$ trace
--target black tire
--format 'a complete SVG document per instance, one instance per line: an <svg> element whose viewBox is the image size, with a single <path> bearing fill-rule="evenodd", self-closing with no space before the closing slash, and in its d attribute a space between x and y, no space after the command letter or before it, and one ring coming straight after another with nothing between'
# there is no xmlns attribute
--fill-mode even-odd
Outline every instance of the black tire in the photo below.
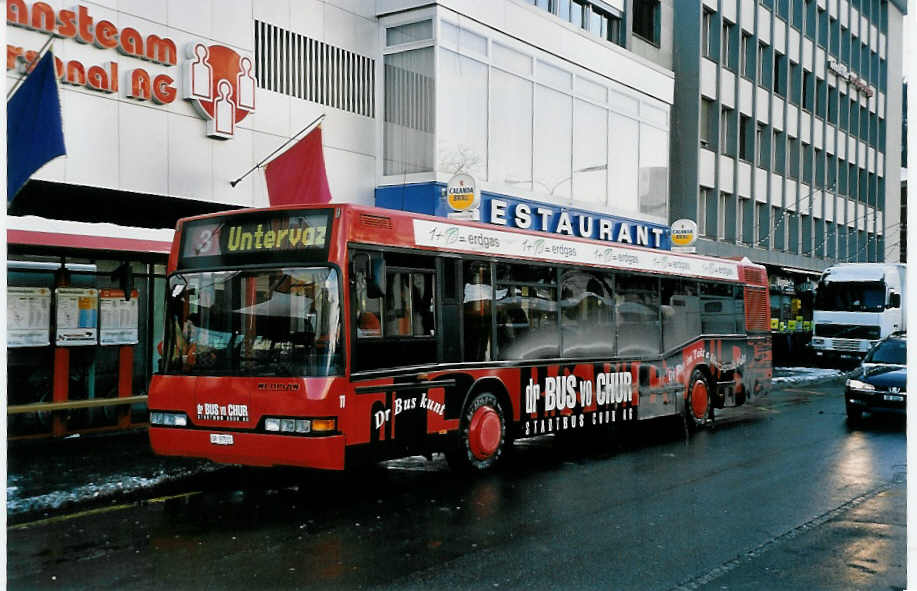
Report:
<svg viewBox="0 0 917 591"><path fill-rule="evenodd" d="M504 409L496 396L485 391L474 396L466 406L461 417L457 445L444 454L451 468L462 472L481 473L495 468L506 455L507 448L510 443Z"/></svg>
<svg viewBox="0 0 917 591"><path fill-rule="evenodd" d="M689 382L684 412L688 430L693 431L701 427L713 417L713 391L708 380L703 372L695 369Z"/></svg>

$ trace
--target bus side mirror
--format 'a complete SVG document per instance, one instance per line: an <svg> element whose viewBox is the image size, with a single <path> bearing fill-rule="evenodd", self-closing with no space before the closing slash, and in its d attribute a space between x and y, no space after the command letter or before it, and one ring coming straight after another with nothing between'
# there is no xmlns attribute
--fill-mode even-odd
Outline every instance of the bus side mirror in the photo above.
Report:
<svg viewBox="0 0 917 591"><path fill-rule="evenodd" d="M901 304L901 298L900 294L895 292L891 292L889 298L889 308L900 308Z"/></svg>
<svg viewBox="0 0 917 591"><path fill-rule="evenodd" d="M386 289L385 279L386 271L385 262L381 253L372 254L364 253L357 253L354 257L352 262L354 279L358 274L363 274L366 280L367 296L372 299L384 297Z"/></svg>

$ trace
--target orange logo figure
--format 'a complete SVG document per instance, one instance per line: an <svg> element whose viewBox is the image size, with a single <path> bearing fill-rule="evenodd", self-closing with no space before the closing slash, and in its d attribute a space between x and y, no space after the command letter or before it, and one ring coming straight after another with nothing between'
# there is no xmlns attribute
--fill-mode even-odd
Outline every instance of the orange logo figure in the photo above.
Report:
<svg viewBox="0 0 917 591"><path fill-rule="evenodd" d="M242 57L232 49L222 45L210 45L197 41L186 46L183 67L183 98L190 101L199 115L207 121L207 136L229 140L233 137L236 124L255 111L255 103L257 82L253 70L254 65L250 57Z"/></svg>

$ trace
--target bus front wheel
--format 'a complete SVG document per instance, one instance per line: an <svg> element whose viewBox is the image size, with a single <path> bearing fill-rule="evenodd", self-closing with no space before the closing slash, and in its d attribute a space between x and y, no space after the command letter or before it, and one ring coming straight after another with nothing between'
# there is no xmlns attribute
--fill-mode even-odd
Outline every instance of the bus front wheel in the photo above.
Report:
<svg viewBox="0 0 917 591"><path fill-rule="evenodd" d="M507 444L506 421L503 408L496 396L490 393L480 393L471 400L461 417L458 446L446 454L447 460L452 468L462 471L482 472L492 468L503 458Z"/></svg>
<svg viewBox="0 0 917 591"><path fill-rule="evenodd" d="M694 430L704 425L713 412L712 407L712 396L713 394L708 381L704 374L699 370L695 370L692 374L689 384L685 408L685 413L689 429Z"/></svg>

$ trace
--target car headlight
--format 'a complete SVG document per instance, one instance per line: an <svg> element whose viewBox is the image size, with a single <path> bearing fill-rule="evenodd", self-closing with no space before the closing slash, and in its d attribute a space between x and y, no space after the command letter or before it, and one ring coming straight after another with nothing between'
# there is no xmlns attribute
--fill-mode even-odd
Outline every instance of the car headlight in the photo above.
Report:
<svg viewBox="0 0 917 591"><path fill-rule="evenodd" d="M854 379L848 379L846 382L846 387L849 388L859 390L875 390L875 387L873 385Z"/></svg>

